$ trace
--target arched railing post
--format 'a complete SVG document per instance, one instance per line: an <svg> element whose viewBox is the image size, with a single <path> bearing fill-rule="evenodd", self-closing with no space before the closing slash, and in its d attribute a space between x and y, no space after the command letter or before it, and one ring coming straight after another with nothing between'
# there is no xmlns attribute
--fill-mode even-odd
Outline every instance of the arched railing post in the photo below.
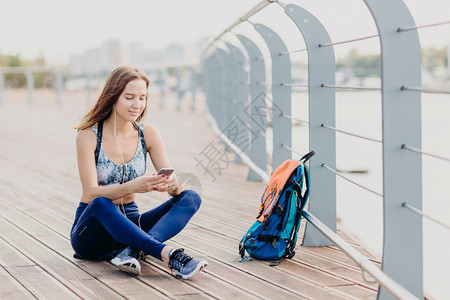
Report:
<svg viewBox="0 0 450 300"><path fill-rule="evenodd" d="M292 124L291 120L282 116L282 114L291 115L291 88L281 84L291 82L291 63L289 55L279 55L287 51L287 47L279 36L272 30L268 27L261 24L255 24L254 27L263 38L269 49L272 60L272 110L273 146L272 165L274 170L287 159L292 157L292 152L283 146L292 147Z"/></svg>
<svg viewBox="0 0 450 300"><path fill-rule="evenodd" d="M179 68L175 68L174 71L175 71L176 83L176 89L177 97L176 110L179 111L180 111L181 105L181 99L184 91L182 90L181 81L181 77L180 70Z"/></svg>
<svg viewBox="0 0 450 300"><path fill-rule="evenodd" d="M259 59L263 56L256 44L246 37L242 35L237 35L237 37L245 48L248 54L250 63L249 85L250 87L250 106L246 111L249 115L248 119L251 126L250 139L251 143L249 153L250 159L262 170L267 171L267 159L266 140L265 136L267 127L267 113L265 104L266 98L266 86L258 83L265 82L265 64L263 59ZM252 181L262 180L260 176L250 168L247 180Z"/></svg>
<svg viewBox="0 0 450 300"><path fill-rule="evenodd" d="M206 61L205 66L205 70L204 81L206 89L206 97L207 109L212 117L218 122L218 119L216 115L217 107L220 95L219 89L221 84L220 77L220 73L218 72L219 66L219 61L216 52L213 52Z"/></svg>
<svg viewBox="0 0 450 300"><path fill-rule="evenodd" d="M206 108L209 113L212 117L216 118L215 111L215 106L217 102L218 92L219 85L218 77L218 73L213 70L218 67L218 60L216 52L212 52L205 61L204 68L204 74L203 79L205 90L206 104Z"/></svg>
<svg viewBox="0 0 450 300"><path fill-rule="evenodd" d="M421 50L417 30L398 32L399 27L410 27L415 25L413 18L404 3L400 0L364 0L370 10L378 28L381 50L382 117L383 149L383 206L384 234L382 266L383 271L419 298L423 298L423 257L422 234L422 218L401 206L405 201L418 209L422 209L422 169L421 156L411 152L402 151L402 143L421 149L421 94L401 90L401 86L421 86ZM379 288L378 299L395 299L384 289Z"/></svg>
<svg viewBox="0 0 450 300"><path fill-rule="evenodd" d="M213 113L212 115L216 121L219 128L224 124L223 120L225 117L222 111L225 104L223 104L225 95L224 94L225 90L224 83L224 78L223 80L224 75L222 70L225 68L223 60L220 59L220 54L215 50L213 57L214 58L211 72L212 72L213 87L211 97L211 101Z"/></svg>
<svg viewBox="0 0 450 300"><path fill-rule="evenodd" d="M197 81L197 70L193 67L192 67L188 70L190 70L191 81L190 88L192 94L191 111L194 112L195 112L196 108L196 99Z"/></svg>
<svg viewBox="0 0 450 300"><path fill-rule="evenodd" d="M249 129L246 124L248 124L244 118L249 115L244 113L244 110L248 101L248 96L247 75L245 69L245 56L239 48L227 42L225 43L229 50L231 63L230 65L232 77L231 83L231 101L233 104L230 112L234 122L228 125L231 130L232 137L226 136L231 140L236 142L236 146L241 149L244 153L248 154L250 138ZM238 154L235 158L235 163L242 164L242 160Z"/></svg>
<svg viewBox="0 0 450 300"><path fill-rule="evenodd" d="M164 92L165 85L163 73L163 71L159 70L157 73L157 79L158 77L156 84L158 86L160 94L160 108L163 109L164 109L164 105L165 91Z"/></svg>
<svg viewBox="0 0 450 300"><path fill-rule="evenodd" d="M3 103L3 96L5 83L5 79L3 74L0 70L0 105L4 104Z"/></svg>
<svg viewBox="0 0 450 300"><path fill-rule="evenodd" d="M25 73L27 86L28 94L28 101L29 105L32 105L33 101L34 85L34 79L33 74L30 70L26 70Z"/></svg>
<svg viewBox="0 0 450 300"><path fill-rule="evenodd" d="M86 80L85 88L86 92L86 103L89 105L91 103L92 97L92 88L93 84L92 81L93 79L91 74L87 73L85 76Z"/></svg>
<svg viewBox="0 0 450 300"><path fill-rule="evenodd" d="M232 118L230 111L232 106L231 95L232 85L231 87L232 75L232 71L231 60L229 54L222 49L218 48L216 50L220 63L219 68L215 71L221 74L220 88L220 97L218 97L218 107L219 111L217 115L218 118L217 123L219 127L219 130L223 130L230 122Z"/></svg>
<svg viewBox="0 0 450 300"><path fill-rule="evenodd" d="M329 43L331 39L322 24L311 13L296 5L290 4L285 7L285 12L294 22L302 34L308 51L309 119L309 148L317 153L310 161L311 189L308 210L319 219L330 229L336 232L337 215L336 208L336 176L321 166L323 162L334 169L336 164L336 141L335 132L322 128L321 124L330 124L335 127L335 90L320 87L322 83L335 84L335 59L333 47L318 47L322 43ZM302 245L306 246L319 246L329 245L333 244L313 226L307 222Z"/></svg>
<svg viewBox="0 0 450 300"><path fill-rule="evenodd" d="M55 81L57 96L57 103L58 105L62 105L62 101L63 83L63 75L61 71L59 70L58 69L55 73Z"/></svg>
<svg viewBox="0 0 450 300"><path fill-rule="evenodd" d="M205 97L205 100L206 108L212 116L212 112L210 110L210 98L212 82L212 78L211 68L213 57L211 54L204 59L201 66L202 80L202 85Z"/></svg>

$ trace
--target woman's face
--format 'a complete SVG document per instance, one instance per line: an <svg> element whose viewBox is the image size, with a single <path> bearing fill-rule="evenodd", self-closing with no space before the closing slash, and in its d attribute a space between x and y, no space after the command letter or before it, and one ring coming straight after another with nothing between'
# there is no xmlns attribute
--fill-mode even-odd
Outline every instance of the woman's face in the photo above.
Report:
<svg viewBox="0 0 450 300"><path fill-rule="evenodd" d="M117 114L126 120L134 123L141 114L146 107L147 89L145 81L140 79L136 79L129 82L120 96L116 103Z"/></svg>

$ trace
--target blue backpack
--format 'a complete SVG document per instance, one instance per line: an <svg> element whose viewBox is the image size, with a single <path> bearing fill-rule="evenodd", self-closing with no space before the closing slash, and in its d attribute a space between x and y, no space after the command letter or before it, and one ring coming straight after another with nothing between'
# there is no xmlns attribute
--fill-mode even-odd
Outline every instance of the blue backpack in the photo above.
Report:
<svg viewBox="0 0 450 300"><path fill-rule="evenodd" d="M295 254L294 249L296 245L298 231L302 212L309 197L309 171L305 163L316 153L312 151L298 160L287 160L280 165L272 174L269 182L261 198L261 204L255 222L243 237L239 244L239 252L241 256L241 261L251 259L245 255L245 251L253 258L261 260L269 260L276 261L270 265L276 265L283 259L287 257L292 258Z"/></svg>

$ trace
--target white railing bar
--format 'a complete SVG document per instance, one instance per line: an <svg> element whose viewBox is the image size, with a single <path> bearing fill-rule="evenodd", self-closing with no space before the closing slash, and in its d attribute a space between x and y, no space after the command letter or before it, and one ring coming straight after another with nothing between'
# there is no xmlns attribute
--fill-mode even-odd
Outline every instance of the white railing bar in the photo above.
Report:
<svg viewBox="0 0 450 300"><path fill-rule="evenodd" d="M323 47L336 45L341 44L349 43L363 40L370 39L377 37L379 37L379 35L369 35L371 36L367 36L359 38L348 40L337 42L327 43L319 44L319 47Z"/></svg>
<svg viewBox="0 0 450 300"><path fill-rule="evenodd" d="M383 195L372 190L350 179L342 175L338 172L335 170L329 167L324 163L323 162L321 166L336 174L338 176L356 185L361 188L374 194L378 196L383 197Z"/></svg>
<svg viewBox="0 0 450 300"><path fill-rule="evenodd" d="M403 207L407 208L416 213L422 216L427 218L432 221L444 227L449 230L450 230L450 225L448 225L432 217L427 215L417 208L410 205L406 202L403 202L402 205Z"/></svg>
<svg viewBox="0 0 450 300"><path fill-rule="evenodd" d="M308 222L309 222L327 238L345 253L364 271L368 273L379 282L378 283L398 299L419 299L394 280L387 275L377 267L366 257L361 254L352 247L307 210L303 210L302 214Z"/></svg>
<svg viewBox="0 0 450 300"><path fill-rule="evenodd" d="M303 89L294 89L290 92L295 93L299 93L297 94L303 93L301 94L305 93L309 92Z"/></svg>
<svg viewBox="0 0 450 300"><path fill-rule="evenodd" d="M265 86L272 86L272 83L270 82L259 82L256 84L260 85Z"/></svg>
<svg viewBox="0 0 450 300"><path fill-rule="evenodd" d="M276 0L275 2L280 5L280 8L281 6L284 10L286 6L286 4L280 1Z"/></svg>
<svg viewBox="0 0 450 300"><path fill-rule="evenodd" d="M322 127L338 132L352 136L363 139L374 142L381 143L383 142L380 140L375 139L359 135L349 132L345 131L329 126L322 123L321 126Z"/></svg>
<svg viewBox="0 0 450 300"><path fill-rule="evenodd" d="M218 126L215 120L209 112L208 108L205 106L205 117L209 122L215 134L219 136L231 149L233 151L254 171L260 176L264 184L268 184L270 177L265 171L260 168L240 149L232 142L230 141L222 131L220 131Z"/></svg>
<svg viewBox="0 0 450 300"><path fill-rule="evenodd" d="M282 113L279 116L291 119L302 123L309 124L309 123L310 122L306 121L292 117L292 116Z"/></svg>
<svg viewBox="0 0 450 300"><path fill-rule="evenodd" d="M0 67L0 71L5 74L18 74L27 72L36 73L54 73L59 72L63 73L67 71L67 69L65 68L60 67L40 66L34 66L22 67L16 66L18 67Z"/></svg>
<svg viewBox="0 0 450 300"><path fill-rule="evenodd" d="M283 147L288 150L298 155L300 155L301 158L304 154L302 154L298 152L297 152L290 147L284 144L281 144L281 147Z"/></svg>
<svg viewBox="0 0 450 300"><path fill-rule="evenodd" d="M294 83L282 83L279 85L284 86L298 87L309 88L309 85L307 84L298 83L292 82Z"/></svg>
<svg viewBox="0 0 450 300"><path fill-rule="evenodd" d="M437 26L441 25L450 24L450 21L445 21L443 22L430 24L418 26L413 26L409 27L399 28L397 30L398 32L409 31L423 28Z"/></svg>
<svg viewBox="0 0 450 300"><path fill-rule="evenodd" d="M337 85L333 85L321 84L321 87L330 88L343 89L360 90L381 90L381 88L379 87L375 87L357 86L351 86Z"/></svg>
<svg viewBox="0 0 450 300"><path fill-rule="evenodd" d="M443 160L448 161L450 162L450 158L448 158L437 155L431 153L425 152L420 149L408 146L406 144L402 144L401 147L403 149L405 149L414 152L426 155L439 159Z"/></svg>
<svg viewBox="0 0 450 300"><path fill-rule="evenodd" d="M403 86L402 85L401 90L412 91L414 91L426 93L443 94L450 94L450 90L433 89L429 88L419 87L411 87Z"/></svg>
<svg viewBox="0 0 450 300"><path fill-rule="evenodd" d="M244 20L254 26L257 24L252 22L248 19Z"/></svg>
<svg viewBox="0 0 450 300"><path fill-rule="evenodd" d="M274 2L275 1L267 0L263 0L236 21L227 28L207 45L203 51L202 56L204 55L207 50L208 49L217 41L221 39L221 37L243 22L249 20L247 19L254 15L262 9L266 7L268 5Z"/></svg>
<svg viewBox="0 0 450 300"><path fill-rule="evenodd" d="M306 49L298 49L300 50L295 50L288 52L281 52L276 55L271 55L255 57L254 59L257 60L262 60L270 58L277 56L290 55L288 54L296 53L308 50Z"/></svg>
<svg viewBox="0 0 450 300"><path fill-rule="evenodd" d="M265 133L266 132L261 132L263 131L257 133L259 134L255 137L261 136L265 138L268 138ZM250 123L243 121L243 122L247 128L252 128L252 125ZM267 124L266 127L267 129ZM270 141L270 138L269 139ZM273 141L273 138L272 139Z"/></svg>
<svg viewBox="0 0 450 300"><path fill-rule="evenodd" d="M279 53L280 57L282 55L287 55L289 54L303 52L309 50L306 48L303 49L300 49L291 51L283 52Z"/></svg>

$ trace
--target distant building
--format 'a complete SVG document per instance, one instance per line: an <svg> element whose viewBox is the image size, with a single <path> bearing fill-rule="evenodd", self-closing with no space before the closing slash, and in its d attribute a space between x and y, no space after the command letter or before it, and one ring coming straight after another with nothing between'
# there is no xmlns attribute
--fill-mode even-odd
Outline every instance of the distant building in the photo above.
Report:
<svg viewBox="0 0 450 300"><path fill-rule="evenodd" d="M70 67L71 73L75 75L90 74L95 74L109 72L113 68L121 65L125 65L129 63L129 58L128 50L124 47L123 43L118 40L109 40L104 43L98 48L87 49L84 53L71 56L70 61Z"/></svg>
<svg viewBox="0 0 450 300"><path fill-rule="evenodd" d="M165 50L164 60L171 61L182 61L184 58L184 53L183 46L182 46L178 44L171 44L167 46Z"/></svg>
<svg viewBox="0 0 450 300"><path fill-rule="evenodd" d="M70 56L70 70L73 75L95 74L99 74L103 75L108 73L114 68L121 65L125 65L138 66L145 69L150 69L154 67L160 67L166 63L174 62L177 63L184 62L189 64L196 63L200 60L200 55L209 38L203 38L190 44L184 45L173 43L164 48L158 49L151 49L144 47L142 43L137 42L125 45L120 40L109 40L103 43L100 47L89 49L80 54Z"/></svg>

